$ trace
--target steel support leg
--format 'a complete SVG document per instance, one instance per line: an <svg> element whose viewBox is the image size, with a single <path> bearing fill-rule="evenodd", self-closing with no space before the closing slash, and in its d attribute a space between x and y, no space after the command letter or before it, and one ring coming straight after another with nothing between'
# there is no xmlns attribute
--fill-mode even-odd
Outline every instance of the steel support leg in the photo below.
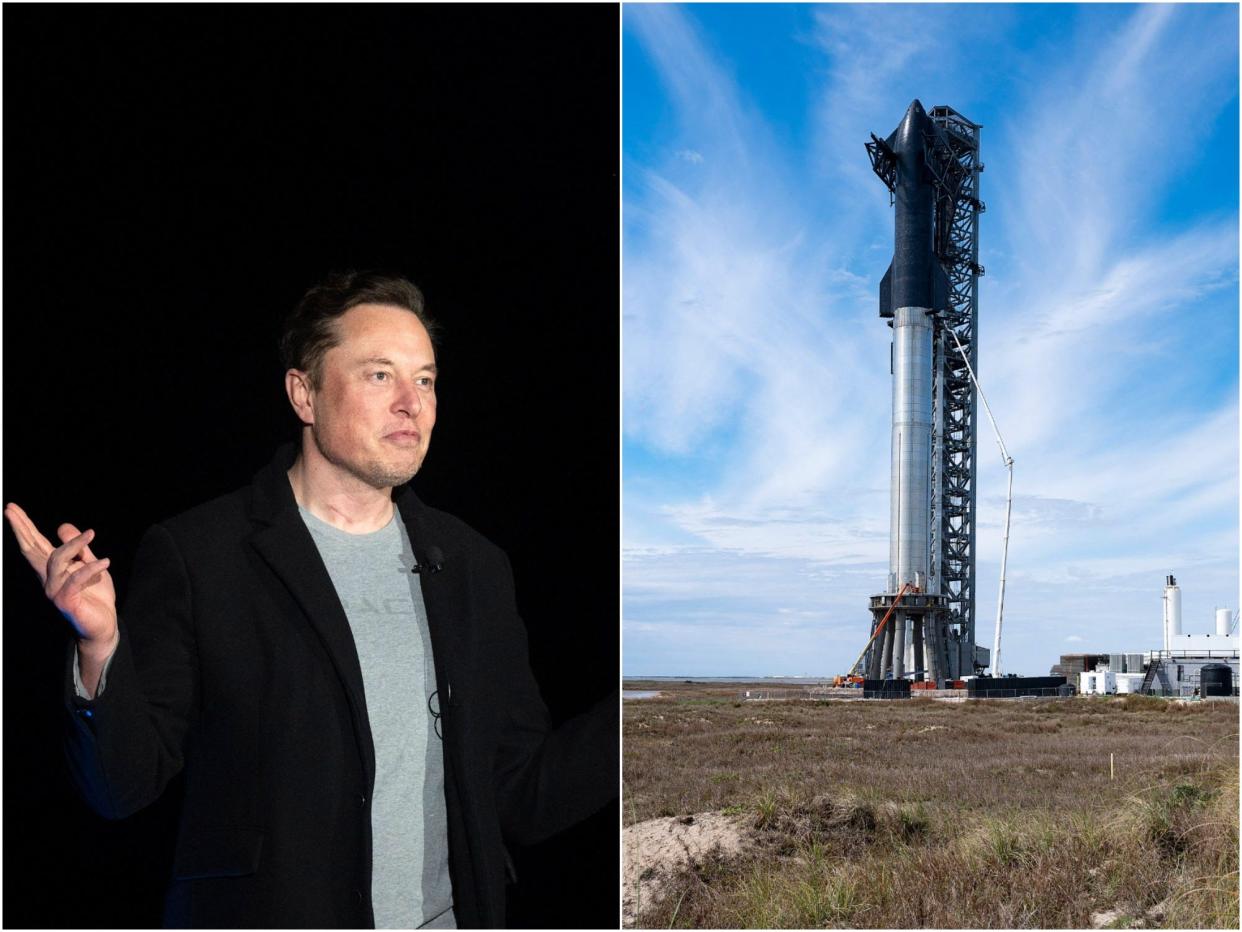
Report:
<svg viewBox="0 0 1242 932"><path fill-rule="evenodd" d="M924 622L922 616L915 616L913 620L914 670L917 674L916 680L924 679L926 670L925 661ZM918 674L917 671L925 671Z"/></svg>

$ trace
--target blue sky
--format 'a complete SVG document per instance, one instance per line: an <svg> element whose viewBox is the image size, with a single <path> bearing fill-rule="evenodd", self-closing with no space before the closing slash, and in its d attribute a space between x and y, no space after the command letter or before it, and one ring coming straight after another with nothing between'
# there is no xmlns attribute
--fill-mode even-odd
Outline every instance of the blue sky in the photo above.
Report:
<svg viewBox="0 0 1242 932"><path fill-rule="evenodd" d="M1183 590L1183 631L1211 632L1214 606L1238 607L1238 7L1225 5L626 5L623 10L623 631L625 675L822 675L844 671L869 633L868 596L883 589L887 568L890 389L888 327L877 317L877 286L892 253L892 210L862 146L871 133L889 135L913 99L951 106L983 127L980 316L980 378L1016 466L1004 632L1005 671L1044 675L1063 651L1142 651L1159 646L1163 577L1174 572ZM978 642L992 644L1005 496L1005 469L981 411L978 457Z"/></svg>

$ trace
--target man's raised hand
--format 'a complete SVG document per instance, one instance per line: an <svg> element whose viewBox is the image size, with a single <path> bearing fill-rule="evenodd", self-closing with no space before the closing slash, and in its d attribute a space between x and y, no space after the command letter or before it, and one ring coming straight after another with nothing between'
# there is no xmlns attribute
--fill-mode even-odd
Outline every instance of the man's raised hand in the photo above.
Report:
<svg viewBox="0 0 1242 932"><path fill-rule="evenodd" d="M71 524L62 524L57 532L63 544L54 548L18 505L10 502L3 511L15 535L22 553L39 576L47 596L75 628L83 655L89 654L101 662L111 653L118 639L116 596L111 576L107 571L110 560L96 558L89 546L94 537L93 529L81 532Z"/></svg>

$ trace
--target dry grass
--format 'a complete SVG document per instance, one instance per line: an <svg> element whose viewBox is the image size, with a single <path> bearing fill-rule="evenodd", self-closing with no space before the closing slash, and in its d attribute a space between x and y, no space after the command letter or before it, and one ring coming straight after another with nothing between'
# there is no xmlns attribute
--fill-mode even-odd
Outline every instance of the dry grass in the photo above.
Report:
<svg viewBox="0 0 1242 932"><path fill-rule="evenodd" d="M1238 705L1226 702L1181 704L1142 697L1051 701L739 702L736 689L661 686L661 698L624 703L624 809L626 822L713 810L743 812L753 819L754 843L743 857L700 859L665 885L666 895L641 913L638 924L652 927L1089 928L1093 914L1115 911L1111 925L1180 928L1238 928Z"/></svg>

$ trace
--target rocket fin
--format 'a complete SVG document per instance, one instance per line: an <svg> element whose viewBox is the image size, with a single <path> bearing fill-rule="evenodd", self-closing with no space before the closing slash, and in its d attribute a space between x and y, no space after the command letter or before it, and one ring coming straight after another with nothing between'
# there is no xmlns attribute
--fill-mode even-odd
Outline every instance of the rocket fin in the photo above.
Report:
<svg viewBox="0 0 1242 932"><path fill-rule="evenodd" d="M882 318L892 318L894 314L891 301L891 293L892 261L884 275L880 284L879 301L879 316Z"/></svg>

